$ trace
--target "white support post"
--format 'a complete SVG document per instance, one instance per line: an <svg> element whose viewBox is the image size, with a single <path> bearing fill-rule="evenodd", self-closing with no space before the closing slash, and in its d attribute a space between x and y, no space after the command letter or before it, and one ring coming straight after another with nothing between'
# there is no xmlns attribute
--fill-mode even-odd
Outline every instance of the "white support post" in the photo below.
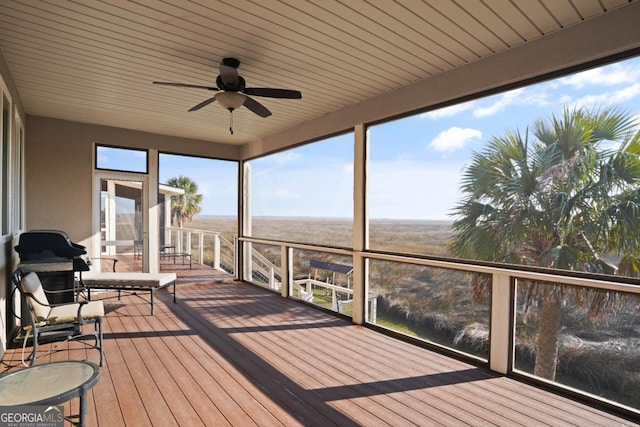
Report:
<svg viewBox="0 0 640 427"><path fill-rule="evenodd" d="M148 154L149 168L149 178L146 184L149 187L142 193L146 195L146 199L143 204L143 208L148 212L148 216L144 223L143 238L143 272L158 273L160 268L160 207L158 204L158 192L159 184L158 167L159 155L157 150L149 150Z"/></svg>
<svg viewBox="0 0 640 427"><path fill-rule="evenodd" d="M241 266L239 264L240 259L240 255L238 251L240 247L240 243L237 235L234 235L234 239L233 243L234 247L233 254L233 265L234 271L233 271L235 280L236 279L240 279Z"/></svg>
<svg viewBox="0 0 640 427"><path fill-rule="evenodd" d="M172 226L172 217L171 206L172 196L166 194L164 201L164 216L165 220L164 227L164 245L171 245L171 235L172 235L170 227Z"/></svg>
<svg viewBox="0 0 640 427"><path fill-rule="evenodd" d="M105 234L108 241L116 241L116 226L117 222L116 215L116 196L115 181L110 179L111 180L107 180L107 188L105 212L107 217L105 221L106 230ZM116 255L116 247L111 245L106 247L105 253L108 255Z"/></svg>
<svg viewBox="0 0 640 427"><path fill-rule="evenodd" d="M198 233L199 241L198 245L199 249L199 258L198 258L201 264L204 264L204 233L200 232Z"/></svg>
<svg viewBox="0 0 640 427"><path fill-rule="evenodd" d="M510 361L512 357L511 338L513 334L513 307L515 295L513 295L511 281L509 275L505 274L495 273L492 279L490 333L490 358L489 362L491 370L504 374L508 373Z"/></svg>
<svg viewBox="0 0 640 427"><path fill-rule="evenodd" d="M285 298L289 297L292 293L293 263L293 252L292 248L283 245L281 248L281 296Z"/></svg>
<svg viewBox="0 0 640 427"><path fill-rule="evenodd" d="M184 250L184 252L189 253L191 253L192 243L192 234L190 231L186 233L187 238L186 239L186 247Z"/></svg>
<svg viewBox="0 0 640 427"><path fill-rule="evenodd" d="M213 267L216 269L220 269L220 261L221 253L220 249L221 245L220 244L220 233L216 233L214 236L214 263Z"/></svg>
<svg viewBox="0 0 640 427"><path fill-rule="evenodd" d="M365 125L359 124L354 127L354 187L353 191L354 197L354 216L353 247L354 251L353 260L353 306L352 319L355 324L365 324L368 308L368 284L366 268L368 264L362 254L368 245L368 216L365 196L367 192L366 182L367 156L368 146L365 130Z"/></svg>

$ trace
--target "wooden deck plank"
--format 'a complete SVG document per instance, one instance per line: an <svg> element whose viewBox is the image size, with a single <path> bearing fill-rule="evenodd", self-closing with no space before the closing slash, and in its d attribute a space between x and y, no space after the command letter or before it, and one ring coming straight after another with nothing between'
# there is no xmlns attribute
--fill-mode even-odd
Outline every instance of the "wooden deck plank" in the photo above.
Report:
<svg viewBox="0 0 640 427"><path fill-rule="evenodd" d="M508 378L495 375L483 369L395 339L249 285L223 283L215 285L182 285L178 287L178 303L174 304L168 292L157 292L155 317L148 314L148 303L132 295L123 296L122 302L112 298L105 299L105 362L99 383L89 392L88 425L204 425L237 426L462 425L554 425L635 425L629 421L585 404ZM85 358L98 362L98 353L77 343L65 343L55 352L37 362ZM3 359L4 372L20 369L20 348L7 350ZM75 400L65 405L65 413L77 413L78 404ZM42 350L51 349L51 344L44 344Z"/></svg>
<svg viewBox="0 0 640 427"><path fill-rule="evenodd" d="M164 377L167 382L170 376L173 383L164 386L177 389L177 394L169 389L163 390L163 395L171 396L171 409L180 411L174 414L179 425L193 425L197 422L206 425L214 425L218 426L231 425L210 398L212 391L217 396L223 390L219 388L212 390L206 374L194 360L198 360L203 356L196 352L184 351L189 347L181 342L179 338L190 339L187 335L194 335L188 328L174 323L164 313L158 313L154 316L145 316L139 310L135 315L140 319L138 323L146 322L144 333L149 347L153 349L153 353L144 358L150 366L150 372L169 372L168 376ZM237 417L233 421L249 425L248 419ZM166 335L166 331L171 331L171 335ZM185 407L190 409L185 413ZM228 401L233 404L233 399ZM178 399L173 398L177 395Z"/></svg>
<svg viewBox="0 0 640 427"><path fill-rule="evenodd" d="M336 324L329 328L320 329L314 328L302 328L284 332L290 336L274 346L297 351L301 359L305 358L313 361L307 368L315 368L312 375L321 376L328 371L334 370L332 379L357 384L357 393L373 396L379 403L392 409L396 420L403 417L415 422L430 417L434 410L440 409L438 416L441 422L445 419L448 424L463 422L474 425L482 424L492 413L487 410L485 416L460 412L451 402L460 399L459 392L454 396L449 393L442 393L441 387L436 388L438 394L443 396L439 399L434 393L416 397L409 393L412 389L419 390L429 385L424 381L429 376L419 376L415 371L420 365L415 363L407 367L407 372L400 377L388 376L388 357L379 363L368 357L371 353L371 348L352 349L353 344L361 334L363 328L349 324L345 321L340 326ZM336 387L331 390L333 401L338 400L339 395L349 396L355 392L356 386L351 390ZM266 318L265 314L258 313L253 318L264 324L265 328L270 328L275 323L273 318ZM344 360L357 360L356 364L335 363L335 354L340 354ZM393 366L397 371L402 363L402 358L398 358ZM506 422L503 415L490 420L495 423L499 421ZM465 380L471 380L467 372L472 366L465 365ZM248 341L258 341L256 334L252 334ZM389 401L387 394L394 394L396 401ZM296 342L303 342L305 346L296 348ZM481 373L480 378L491 378L487 374ZM430 405L426 406L424 402L428 396ZM412 411L419 419L409 417ZM259 331L263 326L256 326L254 330ZM409 392L405 392L405 387L409 387Z"/></svg>
<svg viewBox="0 0 640 427"><path fill-rule="evenodd" d="M172 382L167 380L167 376L154 376L153 364L151 359L156 357L140 334L145 332L141 329L142 325L139 321L135 324L123 321L131 317L130 309L125 311L125 316L114 317L113 322L120 322L123 333L116 338L120 351L139 393L142 403L141 408L148 414L151 425L157 425L175 420L173 413L169 408L163 392L163 387L168 388L173 394L167 394L167 398L175 399L180 403L176 407L183 408L184 397L179 389L171 387ZM126 307L136 307L133 304Z"/></svg>
<svg viewBox="0 0 640 427"><path fill-rule="evenodd" d="M473 385L465 384L460 385L468 390L468 395L481 398L473 404L480 405L487 401L490 406L493 398L502 396L504 404L500 408L501 414L507 408L515 414L523 414L525 419L537 419L541 422L552 422L555 426L562 422L572 426L577 422L581 425L592 425L597 426L606 425L613 420L614 424L620 420L603 411L595 411L591 412L589 407L567 398L532 387L522 388L520 383L511 380L503 377L497 377L488 381L483 381ZM393 356L406 358L410 363L409 368L416 366L424 359L422 353L411 356L416 352L410 347L401 352L395 346L389 347ZM386 342L380 346L385 347L389 338L379 334L376 338ZM446 368L445 364L436 365L437 369L442 369ZM389 358L390 353L386 352L379 357ZM515 421L522 419L520 415Z"/></svg>
<svg viewBox="0 0 640 427"><path fill-rule="evenodd" d="M247 351L196 312L190 306L185 310L182 304L176 310L188 322L189 326L205 338L205 345L215 347L217 351L213 358L228 371L231 377L235 376L240 382L242 387L252 393L255 400L271 414L277 414L279 419L284 420L283 425L300 425L301 420L306 425L330 425L320 413L314 413L308 402L295 398L295 392L296 385L282 380L273 372L271 367ZM286 395L285 399L275 398L276 395ZM252 402L239 401L234 395L235 399L245 405ZM232 388L229 392L237 393L239 391ZM253 410L247 408L246 410L253 415ZM288 416L288 412L292 413L294 417ZM265 395L264 390L270 391ZM249 377L249 381L244 379Z"/></svg>
<svg viewBox="0 0 640 427"><path fill-rule="evenodd" d="M309 406L309 399L302 399L296 395L297 386L293 388L286 375L277 375L278 379L280 387L273 388L270 394L272 399L274 396L273 392L283 395L282 400L284 405L290 405L291 408L298 413L302 410L306 410L308 420L304 423L316 423L321 425L326 423L329 419L338 418L340 422L345 423L344 417L340 414L335 415L334 411L326 411L322 408L316 409L313 404L308 408L301 409L298 405L302 402L306 402ZM258 370L254 372L253 367L253 359L249 359L245 354L242 358L249 360L248 365L238 363L240 369L248 371L252 375L256 376L259 382L271 383L276 375L265 376L263 371ZM226 349L231 358L235 356L237 350L239 354L246 353L246 348L237 343L231 342ZM202 317L206 316L205 325L211 325L210 310L205 309L200 312ZM224 331L220 331L219 337L224 340L227 335ZM284 371L278 371L274 365L265 370L271 370L275 368L275 372L281 373ZM280 355L275 355L276 360L285 355L281 350ZM314 409L318 410L317 416L311 416ZM229 303L233 304L233 300L225 299ZM297 397L293 401L291 397ZM202 306L203 302L198 305ZM250 354L255 356L255 353ZM328 418L326 421L324 417Z"/></svg>
<svg viewBox="0 0 640 427"><path fill-rule="evenodd" d="M243 328L256 331L246 335L246 345L262 357L275 361L274 367L287 374L307 390L322 390L328 387L337 389L343 384L348 383L359 384L358 374L354 375L354 367L350 364L336 364L335 355L341 352L343 345L331 336L323 336L323 332L330 333L313 327L310 328L303 324L291 330L269 332L269 329L278 323L274 316L258 313L247 321L247 325ZM408 422L423 422L427 414L413 407L406 406L403 402L384 395L397 390L375 390L379 386L372 381L371 385L365 385L363 391L371 396L362 398L357 401L339 399L340 394L348 395L355 392L356 388L347 386L343 392L337 392L332 396L325 396L325 400L331 399L332 403L343 412L362 420L369 416L369 422L382 421L393 425L403 418ZM237 325L229 321L229 315L215 317L216 323L231 330L238 330ZM332 324L331 331L352 327L348 322L337 319ZM282 348L290 349L285 353L281 352ZM236 316L242 316L241 312L236 311ZM361 356L355 360L362 361ZM319 342L323 345L313 345Z"/></svg>

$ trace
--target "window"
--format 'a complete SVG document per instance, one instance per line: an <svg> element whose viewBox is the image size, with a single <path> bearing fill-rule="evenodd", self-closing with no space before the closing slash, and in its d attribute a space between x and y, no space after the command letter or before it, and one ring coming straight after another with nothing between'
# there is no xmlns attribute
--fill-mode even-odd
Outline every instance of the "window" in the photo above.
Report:
<svg viewBox="0 0 640 427"><path fill-rule="evenodd" d="M23 218L24 202L24 129L21 121L16 111L15 130L15 138L12 151L13 155L13 166L12 170L13 186L12 195L13 217L13 226L16 231L24 228Z"/></svg>
<svg viewBox="0 0 640 427"><path fill-rule="evenodd" d="M369 127L369 155L368 198L370 249L511 263L531 263L538 266L611 273L624 255L638 253L638 247L622 238L620 255L602 236L636 235L633 223L623 219L637 216L624 208L640 203L634 186L640 176L626 181L620 172L624 160L626 170L637 170L640 121L639 73L640 57L632 59L374 126ZM576 242L580 255L571 261L547 251L550 259L526 262L531 241L540 243L532 252L544 253L547 248L560 248L561 242ZM619 169L610 171L615 180L599 180L597 166L586 172L585 168L599 163ZM562 151L564 157L544 155L548 147ZM615 229L599 230L597 226L615 222ZM573 135L597 135L597 139L576 139ZM597 192L580 191L590 185L599 185ZM599 261L603 253L611 255L606 263ZM599 123L615 123L617 127L608 129ZM584 159L596 159L588 166ZM565 138L570 141L568 145L560 145ZM564 131L573 125L575 132ZM635 258L626 263L638 263ZM588 126L589 133L581 132Z"/></svg>
<svg viewBox="0 0 640 427"><path fill-rule="evenodd" d="M9 204L10 198L10 167L11 161L10 157L11 149L11 104L9 99L5 93L2 93L2 122L0 127L2 142L1 150L2 160L2 173L1 177L2 181L1 187L2 195L2 234L5 235L10 232L10 208Z"/></svg>
<svg viewBox="0 0 640 427"><path fill-rule="evenodd" d="M160 153L159 158L159 201L163 207L160 211L160 247L172 247L178 251L191 253L194 261L225 270L231 274L234 270L234 239L238 231L237 213L238 209L238 163L234 161L221 160Z"/></svg>
<svg viewBox="0 0 640 427"><path fill-rule="evenodd" d="M352 247L353 225L353 133L326 139L303 146L249 161L250 176L245 177L250 183L250 211L252 228L246 232L251 236L286 241L291 241L345 247Z"/></svg>
<svg viewBox="0 0 640 427"><path fill-rule="evenodd" d="M96 145L96 156L95 154L96 169L129 172L148 173L148 152L145 150L139 150L127 148L122 148L100 145Z"/></svg>

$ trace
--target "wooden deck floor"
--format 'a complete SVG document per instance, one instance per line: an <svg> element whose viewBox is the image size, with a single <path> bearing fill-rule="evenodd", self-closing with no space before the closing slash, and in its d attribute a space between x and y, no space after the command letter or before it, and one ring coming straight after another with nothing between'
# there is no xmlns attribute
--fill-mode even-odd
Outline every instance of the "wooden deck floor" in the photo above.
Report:
<svg viewBox="0 0 640 427"><path fill-rule="evenodd" d="M179 258L174 261L169 258L163 258L160 264L160 272L175 272L177 275L177 284L181 285L190 284L217 283L230 282L234 281L234 276L221 270L217 270L212 267L193 261L190 266L188 260L184 263ZM111 259L115 257L118 261L116 265L116 271L121 272L142 271L142 262L140 257L135 257L131 254L121 255L107 257ZM113 267L111 262L106 262L102 267L108 270Z"/></svg>
<svg viewBox="0 0 640 427"><path fill-rule="evenodd" d="M632 425L629 421L508 378L495 376L482 369L403 342L240 282L207 285L187 285L178 287L178 304L172 303L168 292L159 292L156 301L156 315L150 317L148 303L135 294L119 301L110 294L103 294L107 311L105 326L105 362L99 382L90 392L88 425L109 426L205 425L210 426L338 426L469 425L583 426ZM62 346L47 360L80 359L98 360L96 350L83 350L78 343ZM20 350L9 350L3 359L5 372L19 368ZM64 408L67 413L77 413L77 401Z"/></svg>

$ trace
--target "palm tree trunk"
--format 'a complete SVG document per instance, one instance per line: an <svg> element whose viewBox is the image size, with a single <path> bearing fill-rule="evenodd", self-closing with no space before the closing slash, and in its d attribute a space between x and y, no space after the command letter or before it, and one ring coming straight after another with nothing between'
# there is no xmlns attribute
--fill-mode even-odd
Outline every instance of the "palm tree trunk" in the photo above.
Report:
<svg viewBox="0 0 640 427"><path fill-rule="evenodd" d="M554 381L556 376L559 336L560 326L561 304L560 298L554 295L544 298L540 313L536 352L536 357L534 371L534 375L553 381Z"/></svg>

